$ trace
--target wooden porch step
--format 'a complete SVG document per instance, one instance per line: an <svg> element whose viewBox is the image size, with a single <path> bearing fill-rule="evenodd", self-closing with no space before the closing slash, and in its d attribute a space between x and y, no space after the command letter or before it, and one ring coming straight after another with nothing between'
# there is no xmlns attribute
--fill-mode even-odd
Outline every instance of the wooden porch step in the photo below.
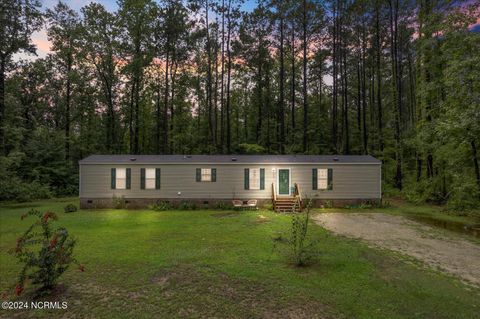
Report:
<svg viewBox="0 0 480 319"><path fill-rule="evenodd" d="M280 212L293 212L296 207L298 205L297 200L295 197L280 197L282 198L278 198L274 201L275 207L275 211Z"/></svg>

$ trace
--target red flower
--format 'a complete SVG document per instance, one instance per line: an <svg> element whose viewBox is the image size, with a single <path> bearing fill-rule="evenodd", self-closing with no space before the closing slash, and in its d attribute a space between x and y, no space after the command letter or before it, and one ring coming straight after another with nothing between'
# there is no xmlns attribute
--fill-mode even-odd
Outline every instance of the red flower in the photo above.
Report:
<svg viewBox="0 0 480 319"><path fill-rule="evenodd" d="M46 212L43 216L42 221L45 223L47 223L50 218L54 220L58 219L56 218L58 217L54 214L56 213L50 212Z"/></svg>
<svg viewBox="0 0 480 319"><path fill-rule="evenodd" d="M50 250L56 246L57 244L57 236L53 236L55 237L50 241L49 250Z"/></svg>
<svg viewBox="0 0 480 319"><path fill-rule="evenodd" d="M80 271L83 272L85 271L85 267L82 265L80 265L79 268Z"/></svg>
<svg viewBox="0 0 480 319"><path fill-rule="evenodd" d="M16 295L19 296L23 291L24 290L22 284L21 286L20 284L16 286L15 291Z"/></svg>

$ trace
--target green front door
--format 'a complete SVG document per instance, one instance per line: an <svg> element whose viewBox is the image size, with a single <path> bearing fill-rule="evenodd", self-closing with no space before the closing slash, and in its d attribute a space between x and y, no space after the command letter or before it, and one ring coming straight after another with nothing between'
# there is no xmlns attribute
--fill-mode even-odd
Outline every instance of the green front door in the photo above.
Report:
<svg viewBox="0 0 480 319"><path fill-rule="evenodd" d="M279 184L278 189L279 195L289 195L290 173L291 172L287 169L279 169L278 174L279 174L278 177L279 178L278 183Z"/></svg>

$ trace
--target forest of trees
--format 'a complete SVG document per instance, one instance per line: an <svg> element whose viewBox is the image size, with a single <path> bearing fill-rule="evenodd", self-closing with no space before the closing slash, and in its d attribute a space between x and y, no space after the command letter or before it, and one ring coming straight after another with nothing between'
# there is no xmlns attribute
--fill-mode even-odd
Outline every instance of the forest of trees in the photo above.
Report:
<svg viewBox="0 0 480 319"><path fill-rule="evenodd" d="M62 2L49 9L42 8L38 0L1 0L0 16L0 200L19 200L76 194L78 187L78 160L92 154L295 154L371 154L383 161L383 185L385 193L402 195L411 200L446 203L456 208L468 208L480 203L480 33L471 28L480 20L480 1L423 0L261 0L247 11L242 0L117 0L118 10L111 13L99 3L90 3L77 12ZM52 50L46 57L21 58L36 51L31 35L45 27Z"/></svg>

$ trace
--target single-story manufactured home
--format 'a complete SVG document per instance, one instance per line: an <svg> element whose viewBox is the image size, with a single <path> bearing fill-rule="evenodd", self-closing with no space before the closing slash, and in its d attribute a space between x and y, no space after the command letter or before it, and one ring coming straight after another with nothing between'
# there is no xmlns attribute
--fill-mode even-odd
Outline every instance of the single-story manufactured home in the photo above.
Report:
<svg viewBox="0 0 480 319"><path fill-rule="evenodd" d="M306 199L312 199L314 207L327 203L337 206L356 203L381 200L381 161L371 156L342 155L178 155L93 155L79 161L79 194L81 208L95 208L112 207L121 197L127 207L138 208L161 202L167 202L173 206L185 202L203 206L214 206L220 203L231 204L233 200L257 200L259 206L271 203L280 210L296 203L304 203Z"/></svg>

